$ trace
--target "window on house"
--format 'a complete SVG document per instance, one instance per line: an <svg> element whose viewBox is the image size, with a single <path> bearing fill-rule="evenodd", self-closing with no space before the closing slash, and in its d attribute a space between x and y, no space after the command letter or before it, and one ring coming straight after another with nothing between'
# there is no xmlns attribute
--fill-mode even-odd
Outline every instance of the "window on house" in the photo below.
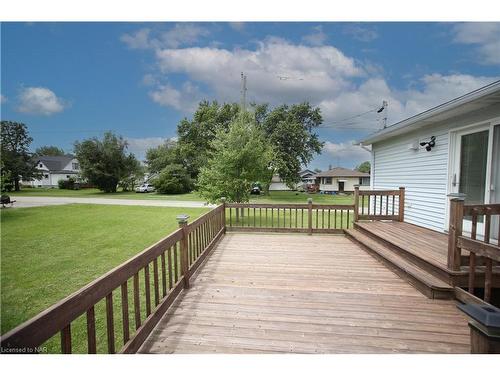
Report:
<svg viewBox="0 0 500 375"><path fill-rule="evenodd" d="M45 178L49 178L49 175L47 174L44 175Z"/></svg>
<svg viewBox="0 0 500 375"><path fill-rule="evenodd" d="M73 170L79 170L79 163L72 163L72 166Z"/></svg>
<svg viewBox="0 0 500 375"><path fill-rule="evenodd" d="M359 180L359 185L363 186L367 186L370 185L370 178L368 177L360 177Z"/></svg>
<svg viewBox="0 0 500 375"><path fill-rule="evenodd" d="M43 168L43 164L41 162L39 165L39 168Z"/></svg>
<svg viewBox="0 0 500 375"><path fill-rule="evenodd" d="M327 177L323 180L325 180L324 183L327 184L332 184L332 179L331 177Z"/></svg>
<svg viewBox="0 0 500 375"><path fill-rule="evenodd" d="M70 175L66 175L66 176L69 180L70 176Z"/></svg>

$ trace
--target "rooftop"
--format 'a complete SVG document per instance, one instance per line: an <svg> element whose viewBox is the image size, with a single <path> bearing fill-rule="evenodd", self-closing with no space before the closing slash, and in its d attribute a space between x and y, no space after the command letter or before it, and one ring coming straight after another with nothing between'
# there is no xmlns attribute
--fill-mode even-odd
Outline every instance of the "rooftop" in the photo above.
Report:
<svg viewBox="0 0 500 375"><path fill-rule="evenodd" d="M370 177L370 174L344 168L340 167L336 167L329 170L321 172L316 175L316 177Z"/></svg>

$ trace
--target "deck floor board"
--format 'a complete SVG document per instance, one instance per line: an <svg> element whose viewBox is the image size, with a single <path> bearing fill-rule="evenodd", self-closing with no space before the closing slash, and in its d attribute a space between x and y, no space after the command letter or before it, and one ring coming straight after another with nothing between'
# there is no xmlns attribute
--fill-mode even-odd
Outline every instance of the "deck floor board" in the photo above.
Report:
<svg viewBox="0 0 500 375"><path fill-rule="evenodd" d="M192 280L191 289L183 292L139 350L143 353L412 353L466 353L470 351L467 318L455 307L455 301L428 299L353 242L343 236L322 235L237 233L231 232L224 237Z"/></svg>

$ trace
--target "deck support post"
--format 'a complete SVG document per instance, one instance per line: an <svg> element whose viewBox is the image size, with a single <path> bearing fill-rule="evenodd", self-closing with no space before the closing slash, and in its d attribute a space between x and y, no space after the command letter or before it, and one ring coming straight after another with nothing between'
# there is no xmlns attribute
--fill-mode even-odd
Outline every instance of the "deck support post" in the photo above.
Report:
<svg viewBox="0 0 500 375"><path fill-rule="evenodd" d="M184 288L188 290L190 286L189 279L189 267L188 244L188 229L187 225L189 216L184 214L185 215L179 215L176 217L180 228L182 229L182 237L180 243L180 247L181 255L180 253L181 269L183 277Z"/></svg>
<svg viewBox="0 0 500 375"><path fill-rule="evenodd" d="M470 330L470 334L471 354L500 354L500 309L493 306L473 303L468 303L456 305L459 309L471 318L468 323Z"/></svg>
<svg viewBox="0 0 500 375"><path fill-rule="evenodd" d="M463 212L465 196L461 195L461 196L452 195L453 198L450 201L449 219L448 240L448 252L447 265L449 269L457 271L460 270L461 264L461 249L458 245L458 239L462 234Z"/></svg>
<svg viewBox="0 0 500 375"><path fill-rule="evenodd" d="M223 232L225 235L226 231L226 198L224 197L221 198L222 208L222 220Z"/></svg>
<svg viewBox="0 0 500 375"><path fill-rule="evenodd" d="M497 328L497 330L493 332L492 330L486 327L474 320L469 321L470 334L471 352L473 354L500 354L500 333Z"/></svg>
<svg viewBox="0 0 500 375"><path fill-rule="evenodd" d="M354 188L354 222L358 222L359 220L359 185L355 185Z"/></svg>
<svg viewBox="0 0 500 375"><path fill-rule="evenodd" d="M308 206L308 235L312 235L313 230L312 229L312 198L308 198L308 202L307 200Z"/></svg>
<svg viewBox="0 0 500 375"><path fill-rule="evenodd" d="M398 213L398 221L400 222L404 222L404 216L405 196L405 187L399 187L399 194Z"/></svg>

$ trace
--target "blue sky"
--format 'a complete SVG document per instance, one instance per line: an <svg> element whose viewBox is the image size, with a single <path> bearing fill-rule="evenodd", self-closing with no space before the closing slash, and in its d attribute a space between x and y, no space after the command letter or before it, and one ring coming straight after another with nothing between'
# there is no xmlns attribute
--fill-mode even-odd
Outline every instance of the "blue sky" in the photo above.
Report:
<svg viewBox="0 0 500 375"><path fill-rule="evenodd" d="M166 138L176 136L177 122L184 117L190 117L199 100L239 101L240 72L247 74L248 100L275 105L308 101L321 108L327 127L318 131L325 145L322 155L317 157L310 166L324 169L331 165L351 167L370 157L367 152L351 143L381 127L381 117L374 112L384 100L388 101L388 123L392 123L497 80L500 76L500 23L300 23L1 23L1 119L25 122L34 139L33 146L56 145L71 153L74 141L101 134L108 129L127 137L131 150L141 158L146 148L160 144ZM350 118L366 112L363 116Z"/></svg>

